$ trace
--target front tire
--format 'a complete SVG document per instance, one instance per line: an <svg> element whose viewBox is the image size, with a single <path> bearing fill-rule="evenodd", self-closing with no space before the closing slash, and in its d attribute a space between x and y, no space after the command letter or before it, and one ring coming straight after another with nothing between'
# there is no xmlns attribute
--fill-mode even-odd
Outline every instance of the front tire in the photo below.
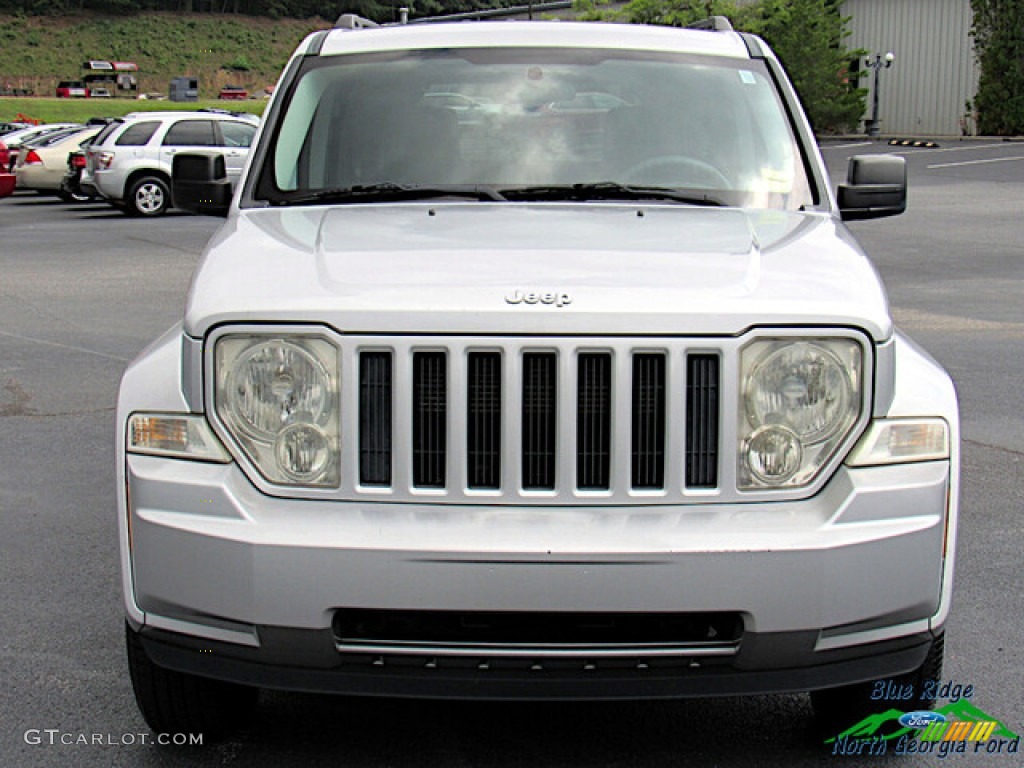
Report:
<svg viewBox="0 0 1024 768"><path fill-rule="evenodd" d="M170 191L165 181L155 176L145 176L133 181L125 201L127 205L126 211L130 215L144 217L156 217L164 214L170 206Z"/></svg>
<svg viewBox="0 0 1024 768"><path fill-rule="evenodd" d="M876 681L872 681L836 688L814 691L810 694L818 730L823 735L834 736L851 727L870 715L880 713L890 709L908 707L915 710L932 709L935 704L934 699L923 699L921 695L927 682L941 680L944 657L944 634L933 638L927 655L921 666L911 672L891 678L896 690L913 690L912 699L907 701L872 700L871 696Z"/></svg>
<svg viewBox="0 0 1024 768"><path fill-rule="evenodd" d="M214 738L230 733L249 720L257 703L258 689L178 672L158 666L147 655L138 634L126 625L126 642L131 680L137 704L147 723L155 733L190 734L202 733Z"/></svg>

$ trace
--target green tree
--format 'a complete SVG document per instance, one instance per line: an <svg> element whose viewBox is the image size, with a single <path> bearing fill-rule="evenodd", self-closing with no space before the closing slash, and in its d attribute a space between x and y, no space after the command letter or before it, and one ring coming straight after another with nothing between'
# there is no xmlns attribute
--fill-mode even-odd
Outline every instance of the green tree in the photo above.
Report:
<svg viewBox="0 0 1024 768"><path fill-rule="evenodd" d="M616 21L628 23L683 27L713 15L720 15L732 18L738 13L734 4L725 0L633 0L616 10L607 9L605 0L576 0L575 9L582 20Z"/></svg>
<svg viewBox="0 0 1024 768"><path fill-rule="evenodd" d="M856 78L860 75L850 72L850 61L862 55L864 51L848 51L842 42L851 34L848 29L849 17L843 17L839 10L839 0L765 0L744 20L747 29L762 36L774 50L787 71L815 130L823 132L854 129L864 113L866 90L857 87Z"/></svg>
<svg viewBox="0 0 1024 768"><path fill-rule="evenodd" d="M850 35L847 26L850 18L841 16L839 9L840 0L763 0L758 4L739 7L725 0L633 0L617 11L608 10L601 0L576 0L576 9L583 19L677 26L684 26L712 15L723 15L729 18L736 29L761 35L773 48L785 67L815 130L825 132L855 128L864 112L866 90L856 87L859 74L850 72L850 62L864 52L846 50L842 42Z"/></svg>
<svg viewBox="0 0 1024 768"><path fill-rule="evenodd" d="M997 135L1014 135L1024 133L1024 0L972 0L973 20L972 34L975 42L975 51L981 70L977 94L974 100L974 107L978 114L978 131L984 134Z"/></svg>

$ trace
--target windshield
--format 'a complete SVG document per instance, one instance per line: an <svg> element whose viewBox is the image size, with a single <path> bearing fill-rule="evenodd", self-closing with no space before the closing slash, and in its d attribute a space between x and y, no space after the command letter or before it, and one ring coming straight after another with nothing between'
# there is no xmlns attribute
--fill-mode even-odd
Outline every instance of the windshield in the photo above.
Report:
<svg viewBox="0 0 1024 768"><path fill-rule="evenodd" d="M771 79L762 62L690 55L579 49L514 49L500 48L394 52L309 58L287 95L255 196L272 204L355 203L440 197L446 194L477 200L655 199L666 202L796 210L814 202L798 148Z"/></svg>

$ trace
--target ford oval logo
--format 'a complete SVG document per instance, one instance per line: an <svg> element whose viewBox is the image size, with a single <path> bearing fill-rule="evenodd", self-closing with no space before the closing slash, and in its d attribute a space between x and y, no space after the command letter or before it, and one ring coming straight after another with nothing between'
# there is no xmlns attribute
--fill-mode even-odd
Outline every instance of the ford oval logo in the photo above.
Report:
<svg viewBox="0 0 1024 768"><path fill-rule="evenodd" d="M924 710L926 711L914 711L903 714L899 719L899 723L905 727L920 728L925 728L930 724L936 722L946 722L946 717L940 713Z"/></svg>

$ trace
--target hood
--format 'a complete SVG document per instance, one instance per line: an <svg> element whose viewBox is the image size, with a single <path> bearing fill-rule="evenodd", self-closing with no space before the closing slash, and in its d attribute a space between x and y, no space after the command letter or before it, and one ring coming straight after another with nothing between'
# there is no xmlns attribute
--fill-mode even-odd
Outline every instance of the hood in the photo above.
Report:
<svg viewBox="0 0 1024 768"><path fill-rule="evenodd" d="M880 277L840 223L826 214L686 207L675 205L454 203L368 205L246 210L233 215L211 242L193 280L186 309L185 331L200 338L214 325L235 322L302 322L327 324L342 332L460 334L736 335L755 325L836 325L862 328L879 342L893 332Z"/></svg>

